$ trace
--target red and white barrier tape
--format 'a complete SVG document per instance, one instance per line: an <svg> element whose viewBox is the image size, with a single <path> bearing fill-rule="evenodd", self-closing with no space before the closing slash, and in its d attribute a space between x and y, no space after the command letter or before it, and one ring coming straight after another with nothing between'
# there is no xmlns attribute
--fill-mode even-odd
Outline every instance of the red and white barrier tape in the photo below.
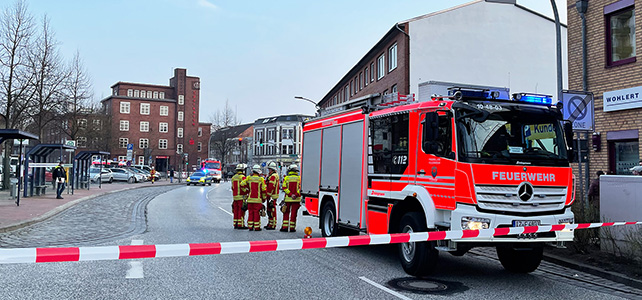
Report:
<svg viewBox="0 0 642 300"><path fill-rule="evenodd" d="M0 249L0 264L19 263L32 263L78 261L110 260L190 256L278 251L370 245L391 244L398 243L460 239L546 232L626 225L640 225L642 222L612 222L610 223L588 223L499 228L490 229L423 232L348 236L342 237L295 239L210 243L173 244L159 245L133 245L90 247L40 248L26 248Z"/></svg>

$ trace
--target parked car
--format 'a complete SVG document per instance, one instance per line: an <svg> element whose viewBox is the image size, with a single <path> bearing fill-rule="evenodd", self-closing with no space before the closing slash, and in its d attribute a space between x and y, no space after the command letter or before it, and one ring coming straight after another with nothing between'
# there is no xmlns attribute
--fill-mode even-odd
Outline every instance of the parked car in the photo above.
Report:
<svg viewBox="0 0 642 300"><path fill-rule="evenodd" d="M136 179L134 173L132 173L132 171L122 168L109 168L112 173L114 182L115 181L119 181L136 182Z"/></svg>
<svg viewBox="0 0 642 300"><path fill-rule="evenodd" d="M112 183L114 179L112 171L108 169L104 168L103 169L97 168L90 168L89 171L90 175L90 179L92 183L97 183L100 177L101 182L105 182Z"/></svg>
<svg viewBox="0 0 642 300"><path fill-rule="evenodd" d="M195 185L200 184L204 186L206 184L211 185L214 178L211 174L203 172L204 171L197 171L193 173L186 179L187 185L193 184Z"/></svg>
<svg viewBox="0 0 642 300"><path fill-rule="evenodd" d="M137 183L138 182L143 182L149 180L150 176L149 176L141 170L131 167L130 167L126 169L128 170L134 174Z"/></svg>

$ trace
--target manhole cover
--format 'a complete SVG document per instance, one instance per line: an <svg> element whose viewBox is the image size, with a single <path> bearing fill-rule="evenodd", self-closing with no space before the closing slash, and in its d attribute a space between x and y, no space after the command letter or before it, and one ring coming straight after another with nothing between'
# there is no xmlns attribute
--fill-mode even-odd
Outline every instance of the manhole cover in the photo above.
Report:
<svg viewBox="0 0 642 300"><path fill-rule="evenodd" d="M407 277L405 278L401 278L390 280L387 284L394 289L401 291L423 294L434 294L451 293L462 290L462 284L455 282L447 282L439 280L411 277Z"/></svg>

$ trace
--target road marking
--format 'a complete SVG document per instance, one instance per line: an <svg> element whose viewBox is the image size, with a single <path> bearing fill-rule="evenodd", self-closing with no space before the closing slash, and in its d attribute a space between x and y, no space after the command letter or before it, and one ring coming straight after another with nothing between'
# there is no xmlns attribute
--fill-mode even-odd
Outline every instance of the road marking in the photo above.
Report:
<svg viewBox="0 0 642 300"><path fill-rule="evenodd" d="M233 213L230 212L226 210L219 206L218 208L223 211L232 216L233 216Z"/></svg>
<svg viewBox="0 0 642 300"><path fill-rule="evenodd" d="M142 261L131 261L129 262L130 268L127 272L126 277L128 279L137 279L144 278L144 273L143 268ZM143 240L132 240L131 245L144 245Z"/></svg>
<svg viewBox="0 0 642 300"><path fill-rule="evenodd" d="M363 276L358 278L384 291L401 299L408 300L413 300L397 292L387 288Z"/></svg>
<svg viewBox="0 0 642 300"><path fill-rule="evenodd" d="M209 200L210 200L209 198L209 194L213 191L214 191L223 186L225 184L220 184L220 183L216 186L210 187L210 188L206 194L206 199Z"/></svg>

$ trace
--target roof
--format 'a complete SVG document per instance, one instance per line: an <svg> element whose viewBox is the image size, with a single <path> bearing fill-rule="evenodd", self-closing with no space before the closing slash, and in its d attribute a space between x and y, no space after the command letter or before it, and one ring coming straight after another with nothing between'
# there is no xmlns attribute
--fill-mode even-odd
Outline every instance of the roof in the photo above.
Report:
<svg viewBox="0 0 642 300"><path fill-rule="evenodd" d="M169 89L173 88L171 86L163 85L149 84L139 83L127 82L119 81L111 86L111 88L121 84L134 85L144 87L148 87L165 88Z"/></svg>
<svg viewBox="0 0 642 300"><path fill-rule="evenodd" d="M249 123L247 124L243 124L235 126L222 128L213 132L212 135L212 139L217 140L221 138L229 138L238 136L250 127L253 126L253 123Z"/></svg>
<svg viewBox="0 0 642 300"><path fill-rule="evenodd" d="M174 103L178 101L174 99L163 98L165 99L155 98L151 98L133 97L118 95L111 95L100 101L103 102L107 101L113 98L116 99L135 100L139 100L148 102L152 101L153 102L167 102Z"/></svg>
<svg viewBox="0 0 642 300"><path fill-rule="evenodd" d="M38 140L39 138L37 135L17 129L0 129L0 143L6 139L31 139Z"/></svg>

